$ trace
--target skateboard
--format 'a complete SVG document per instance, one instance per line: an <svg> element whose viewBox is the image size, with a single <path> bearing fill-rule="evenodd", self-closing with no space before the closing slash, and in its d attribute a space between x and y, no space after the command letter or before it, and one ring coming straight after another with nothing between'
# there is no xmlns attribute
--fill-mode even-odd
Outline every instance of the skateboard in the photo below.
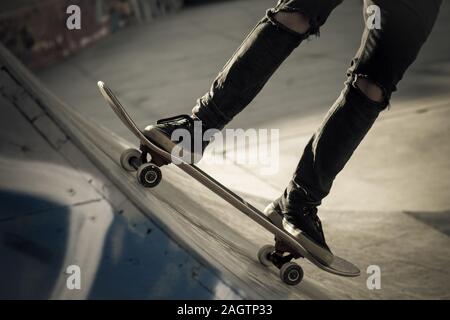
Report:
<svg viewBox="0 0 450 320"><path fill-rule="evenodd" d="M177 158L176 164L179 168L212 191L267 230L275 236L275 245L265 245L258 251L258 261L266 267L273 266L278 267L281 280L288 285L297 285L303 278L303 269L292 260L304 258L320 269L338 276L355 277L360 275L360 271L356 266L340 257L335 256L331 264L324 264L305 249L290 234L274 225L263 213L193 164L186 163L181 159ZM175 156L157 146L154 142L149 140L137 126L113 92L105 83L99 81L98 86L101 93L112 109L123 123L140 141L140 150L134 149L127 149L121 154L120 163L123 169L136 172L138 182L145 187L150 188L156 187L162 179L162 173L159 166L172 162Z"/></svg>

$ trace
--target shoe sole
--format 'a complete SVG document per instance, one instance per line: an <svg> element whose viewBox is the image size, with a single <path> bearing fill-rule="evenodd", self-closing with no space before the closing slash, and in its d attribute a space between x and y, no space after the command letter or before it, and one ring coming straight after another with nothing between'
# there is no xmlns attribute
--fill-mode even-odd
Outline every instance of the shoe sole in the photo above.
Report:
<svg viewBox="0 0 450 320"><path fill-rule="evenodd" d="M317 259L324 264L328 266L331 265L334 259L334 255L330 252L319 245L313 240L310 239L306 233L297 228L289 222L283 217L282 223L284 231L285 230L290 234L309 252Z"/></svg>
<svg viewBox="0 0 450 320"><path fill-rule="evenodd" d="M334 255L330 252L319 245L314 241L309 238L307 234L302 231L294 226L286 220L282 214L278 213L273 204L271 203L265 208L264 213L267 218L277 227L286 231L297 240L302 247L303 247L322 263L328 266L331 265L334 260Z"/></svg>
<svg viewBox="0 0 450 320"><path fill-rule="evenodd" d="M283 222L282 224L283 218L284 217L280 214L278 212L275 208L273 204L274 203L271 203L265 208L263 212L264 214L271 222L273 224L279 228L283 229Z"/></svg>

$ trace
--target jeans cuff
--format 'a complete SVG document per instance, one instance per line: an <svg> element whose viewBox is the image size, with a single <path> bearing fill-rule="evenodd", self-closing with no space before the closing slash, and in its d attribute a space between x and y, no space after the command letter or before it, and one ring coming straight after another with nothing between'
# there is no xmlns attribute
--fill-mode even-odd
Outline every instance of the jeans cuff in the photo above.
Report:
<svg viewBox="0 0 450 320"><path fill-rule="evenodd" d="M212 100L209 96L198 99L197 103L192 110L192 114L196 117L201 120L206 129L215 129L222 130L227 123L231 121L227 116L222 113L220 109L216 106Z"/></svg>

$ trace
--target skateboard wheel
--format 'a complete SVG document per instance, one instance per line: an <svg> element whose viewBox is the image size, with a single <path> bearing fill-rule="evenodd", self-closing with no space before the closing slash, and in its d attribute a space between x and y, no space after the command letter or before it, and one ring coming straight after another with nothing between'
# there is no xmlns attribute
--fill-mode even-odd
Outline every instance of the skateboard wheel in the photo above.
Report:
<svg viewBox="0 0 450 320"><path fill-rule="evenodd" d="M120 163L123 169L127 171L135 171L141 164L141 155L140 151L136 149L130 148L131 149L127 149L123 152L122 153L120 157Z"/></svg>
<svg viewBox="0 0 450 320"><path fill-rule="evenodd" d="M283 282L289 285L296 285L302 281L304 275L303 270L300 266L293 262L288 262L281 267L280 272L280 277Z"/></svg>
<svg viewBox="0 0 450 320"><path fill-rule="evenodd" d="M142 165L138 168L137 174L137 178L140 183L141 184L145 187L150 188L157 186L160 182L162 178L162 174L160 169L156 166L150 163L146 163Z"/></svg>
<svg viewBox="0 0 450 320"><path fill-rule="evenodd" d="M271 260L270 259L271 254L274 252L275 248L273 245L266 245L262 247L261 247L259 251L258 252L258 259L261 264L267 267L271 266L273 264Z"/></svg>

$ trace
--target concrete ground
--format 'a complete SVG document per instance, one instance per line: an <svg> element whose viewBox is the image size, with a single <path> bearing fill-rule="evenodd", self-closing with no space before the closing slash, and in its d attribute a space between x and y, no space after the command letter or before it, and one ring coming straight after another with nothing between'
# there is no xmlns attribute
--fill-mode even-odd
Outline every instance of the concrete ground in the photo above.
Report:
<svg viewBox="0 0 450 320"><path fill-rule="evenodd" d="M415 64L407 73L392 101L392 107L382 115L335 183L331 194L323 203L321 214L330 243L337 253L346 257L361 267L363 274L359 279L342 279L315 272L310 265L305 267L307 274L335 297L362 298L449 298L450 286L449 258L450 202L449 126L450 112L449 78L450 72L450 44L447 40L450 21L450 4L444 2L441 14L433 32ZM208 90L212 80L246 34L273 2L268 0L247 0L218 3L190 9L147 25L130 28L94 45L75 57L39 73L39 77L59 96L74 106L78 111L132 142L133 137L108 108L96 89L96 81L103 80L113 87L141 127L165 116L189 112L196 99ZM347 1L335 10L323 30L320 38L303 44L283 65L253 103L230 124L228 128L274 128L280 130L279 153L279 169L274 175L261 175L258 167L253 165L220 165L200 163L201 167L260 207L281 193L290 177L305 144L342 88L347 66L358 46L362 29L361 6L359 2ZM224 216L220 212L219 217L238 233L259 243L264 236L259 236L251 223L238 215ZM368 265L379 265L382 273L382 290L369 291L365 286ZM210 211L214 215L214 201L206 196Z"/></svg>

